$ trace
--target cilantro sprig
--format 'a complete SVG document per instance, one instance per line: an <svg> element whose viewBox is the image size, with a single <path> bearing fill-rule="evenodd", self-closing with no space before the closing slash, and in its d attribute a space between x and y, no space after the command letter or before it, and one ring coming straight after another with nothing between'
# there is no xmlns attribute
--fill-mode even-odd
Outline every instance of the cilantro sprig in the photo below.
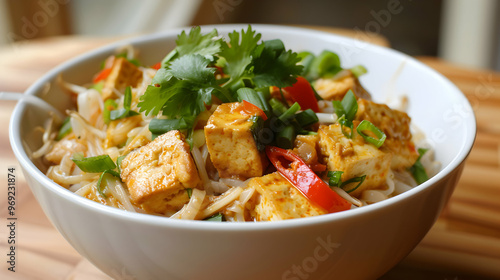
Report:
<svg viewBox="0 0 500 280"><path fill-rule="evenodd" d="M261 35L248 26L247 30L235 31L228 35L229 41L225 42L215 29L208 33L202 35L200 26L192 28L189 33L183 32L178 36L176 48L163 59L162 66L158 71L139 102L138 106L140 111L146 114L156 115L160 113L168 119L178 119L196 116L204 110L206 105L210 105L214 96L223 102L232 102L237 101L236 92L241 84L259 88L272 86L285 87L293 85L297 76L301 74L303 66L297 63L301 60L296 53L286 49L280 40L261 41ZM226 82L221 83L215 79L216 65L222 67L225 73L229 78Z"/></svg>

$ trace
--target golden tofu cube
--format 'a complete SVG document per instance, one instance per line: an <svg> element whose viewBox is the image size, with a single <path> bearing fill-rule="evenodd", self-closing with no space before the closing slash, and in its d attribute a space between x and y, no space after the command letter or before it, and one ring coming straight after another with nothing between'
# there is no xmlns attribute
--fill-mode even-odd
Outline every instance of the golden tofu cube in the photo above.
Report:
<svg viewBox="0 0 500 280"><path fill-rule="evenodd" d="M111 98L116 98L115 90L123 92L127 86L136 87L142 81L143 73L138 67L123 57L119 57L114 59L110 74L108 76L105 80L103 89L102 90L102 96L103 100Z"/></svg>
<svg viewBox="0 0 500 280"><path fill-rule="evenodd" d="M173 130L159 136L155 140L140 148L129 153L121 162L121 178L126 184L130 193L132 202L140 206L146 211L164 214L168 212L174 212L180 209L183 205L189 201L185 188L195 188L200 184L200 180L196 166L190 153L190 147L185 141L183 136L178 130Z"/></svg>
<svg viewBox="0 0 500 280"><path fill-rule="evenodd" d="M300 156L304 161L307 165L313 165L318 163L319 137L318 135L297 135L294 144L294 152Z"/></svg>
<svg viewBox="0 0 500 280"><path fill-rule="evenodd" d="M246 179L252 177L262 176L267 164L266 158L263 153L259 152L251 130L252 122L249 115L244 113L242 103L234 102L236 103L226 103L219 105L209 119L207 124L204 129L207 146L213 166L218 170L220 178L225 178Z"/></svg>
<svg viewBox="0 0 500 280"><path fill-rule="evenodd" d="M299 218L322 215L328 212L314 204L308 199L285 178L276 172L261 177L253 178L248 182L248 187L254 187L257 193L256 198L250 203L254 203L250 208L251 215L258 221L272 221Z"/></svg>
<svg viewBox="0 0 500 280"><path fill-rule="evenodd" d="M351 89L356 96L362 98L367 99L371 99L370 95L361 85L357 77L354 76L351 71L347 70L343 70L345 75L340 77L326 78L320 78L314 82L314 87L317 92L323 99L328 100L342 100L345 94Z"/></svg>
<svg viewBox="0 0 500 280"><path fill-rule="evenodd" d="M325 158L328 171L343 171L341 179L345 181L352 178L366 175L364 182L355 190L349 193L357 198L364 190L380 188L385 185L387 176L390 166L392 155L381 151L371 144L364 142L363 138L354 131L353 139L347 138L342 132L340 124L327 125L320 126L318 133L320 137L320 145L321 153Z"/></svg>
<svg viewBox="0 0 500 280"><path fill-rule="evenodd" d="M380 150L392 154L391 168L398 170L403 170L412 166L418 158L418 153L412 140L412 135L410 129L411 118L406 113L396 110L394 110L383 104L378 104L368 100L362 99L358 99L358 110L356 116L356 120L367 120L371 122L386 134L386 139Z"/></svg>

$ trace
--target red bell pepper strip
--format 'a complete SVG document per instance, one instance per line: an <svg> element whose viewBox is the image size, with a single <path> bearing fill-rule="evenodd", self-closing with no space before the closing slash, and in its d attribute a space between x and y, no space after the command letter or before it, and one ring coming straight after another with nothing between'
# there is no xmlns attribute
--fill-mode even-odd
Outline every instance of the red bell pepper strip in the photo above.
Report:
<svg viewBox="0 0 500 280"><path fill-rule="evenodd" d="M249 115L256 115L261 117L264 121L267 120L267 117L264 111L257 106L245 100L243 100L243 110Z"/></svg>
<svg viewBox="0 0 500 280"><path fill-rule="evenodd" d="M301 158L290 150L287 150L272 146L266 146L266 153L271 162L282 175L307 198L314 203L331 213L347 210L351 208L351 205L348 201L341 197L313 172Z"/></svg>
<svg viewBox="0 0 500 280"><path fill-rule="evenodd" d="M299 103L302 110L310 109L315 112L319 112L319 108L317 100L313 89L311 84L304 77L298 76L296 82L293 86L289 87L285 87L284 89L290 96L295 102Z"/></svg>
<svg viewBox="0 0 500 280"><path fill-rule="evenodd" d="M93 80L93 82L94 84L99 82L99 81L103 80L107 78L111 72L112 68L110 68L112 67L101 70L99 73L97 73Z"/></svg>
<svg viewBox="0 0 500 280"><path fill-rule="evenodd" d="M159 62L151 66L152 70L153 69L159 70L160 69L162 65L161 62Z"/></svg>

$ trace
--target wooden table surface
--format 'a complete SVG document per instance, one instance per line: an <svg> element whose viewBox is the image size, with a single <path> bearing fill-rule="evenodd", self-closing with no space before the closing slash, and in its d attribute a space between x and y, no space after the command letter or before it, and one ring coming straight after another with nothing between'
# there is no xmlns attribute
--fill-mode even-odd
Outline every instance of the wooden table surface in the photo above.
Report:
<svg viewBox="0 0 500 280"><path fill-rule="evenodd" d="M475 279L500 279L500 73L490 71L470 69L453 65L432 57L418 57L419 60L440 72L457 85L469 99L473 105L477 119L478 129L476 142L467 162L461 179L454 193L441 216L421 243L399 264L380 279L448 279L452 280ZM7 189L4 183L0 195L0 279L110 279L77 253L54 228L45 216L25 182L8 140L8 124L15 102L9 101L0 101L0 180L5 183L7 179L7 168L16 168L17 186L16 272L7 271L8 238L7 217ZM32 41L0 49L0 91L22 92L34 81L52 67L80 53L117 39L74 37L57 37L54 38ZM373 37L374 42L383 45L388 43L381 38Z"/></svg>

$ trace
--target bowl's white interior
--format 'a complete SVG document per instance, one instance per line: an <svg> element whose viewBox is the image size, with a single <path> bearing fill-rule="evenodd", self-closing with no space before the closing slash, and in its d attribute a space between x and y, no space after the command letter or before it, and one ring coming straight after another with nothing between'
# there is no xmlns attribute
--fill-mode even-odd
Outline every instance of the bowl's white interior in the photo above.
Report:
<svg viewBox="0 0 500 280"><path fill-rule="evenodd" d="M287 48L297 51L308 50L317 54L326 48L339 54L343 67L348 68L360 64L368 68L368 74L361 77L362 84L378 102L385 102L389 94L396 96L407 95L409 100L408 113L417 126L424 131L435 150L437 160L441 162L443 167L442 171L429 181L409 192L383 202L363 208L380 207L387 203L402 199L442 178L464 160L471 148L475 137L475 121L470 104L460 91L451 83L438 73L410 57L391 50L350 39L316 31L287 27L260 25L254 25L254 29L263 34L263 40L279 38L283 40ZM26 94L38 95L64 112L71 104L70 98L59 89L55 81L58 74L62 73L65 80L77 84L87 84L99 69L100 62L125 42L120 42L89 53L63 64L51 71L27 90ZM46 186L56 191L65 190L44 177L40 170L45 171L46 167L36 161L33 165L23 147L23 143L32 150L36 150L41 144L41 134L33 128L42 125L47 118L47 114L28 104L22 102L15 109L11 123L11 143L18 159L27 170L47 182ZM155 34L131 40L132 44L140 49L140 61L147 65L151 65L159 61L174 47L176 36L181 30L174 30L159 34ZM109 208L76 196L68 191L64 195L78 203L82 203L101 209ZM246 25L216 26L220 34L226 34L236 29L246 28ZM122 211L105 209L117 215L129 215ZM46 83L51 84L48 94L42 94ZM361 208L354 211L348 211L340 215L353 215L357 210L368 211ZM151 221L160 222L162 218L150 217ZM204 27L205 32L214 27ZM317 217L322 220L329 217Z"/></svg>

